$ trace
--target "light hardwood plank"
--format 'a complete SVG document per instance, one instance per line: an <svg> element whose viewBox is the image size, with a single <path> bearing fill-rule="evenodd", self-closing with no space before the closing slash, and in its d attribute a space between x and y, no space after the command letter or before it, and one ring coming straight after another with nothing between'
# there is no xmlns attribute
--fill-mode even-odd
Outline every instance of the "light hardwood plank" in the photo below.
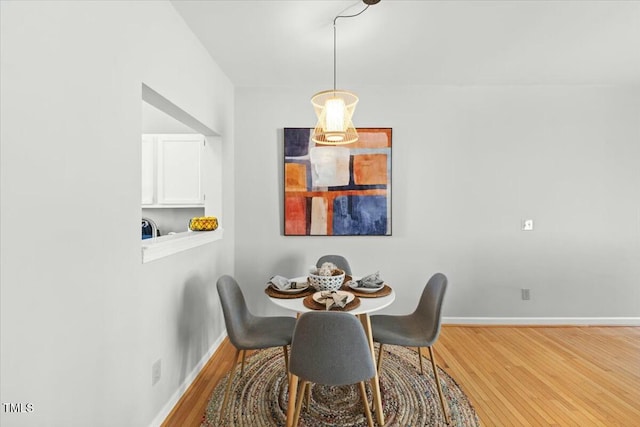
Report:
<svg viewBox="0 0 640 427"><path fill-rule="evenodd" d="M445 325L434 348L439 366L455 379L471 400L484 426L592 426L621 427L640 425L640 327L525 327ZM230 369L235 350L226 339L165 421L163 426L199 426L212 390ZM424 348L422 354L429 357Z"/></svg>

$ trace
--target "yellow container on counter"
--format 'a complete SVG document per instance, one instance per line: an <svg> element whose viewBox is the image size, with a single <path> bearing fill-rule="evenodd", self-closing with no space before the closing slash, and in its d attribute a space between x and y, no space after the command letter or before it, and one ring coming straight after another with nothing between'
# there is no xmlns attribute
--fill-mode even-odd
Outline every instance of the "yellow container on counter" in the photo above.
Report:
<svg viewBox="0 0 640 427"><path fill-rule="evenodd" d="M218 221L216 217L212 216L207 216L203 217L194 217L190 219L189 225L189 229L193 231L210 231L214 230L218 228Z"/></svg>

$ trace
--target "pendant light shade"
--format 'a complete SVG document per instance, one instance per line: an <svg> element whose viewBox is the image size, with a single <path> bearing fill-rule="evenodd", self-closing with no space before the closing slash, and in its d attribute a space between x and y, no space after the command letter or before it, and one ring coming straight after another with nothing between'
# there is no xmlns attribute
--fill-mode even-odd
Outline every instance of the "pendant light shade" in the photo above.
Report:
<svg viewBox="0 0 640 427"><path fill-rule="evenodd" d="M328 145L337 145L353 143L358 140L358 135L352 121L354 112L359 99L355 94L349 91L336 89L336 47L337 43L336 36L336 21L340 18L352 18L360 15L370 6L377 3L381 0L362 0L367 5L364 9L354 15L337 15L333 21L333 89L316 93L311 99L318 120L312 135L312 141L319 144Z"/></svg>
<svg viewBox="0 0 640 427"><path fill-rule="evenodd" d="M313 141L320 144L331 145L338 145L352 143L358 141L358 134L352 122L352 118L359 98L352 92L341 90L327 90L318 93L313 96L311 101L318 119L312 137Z"/></svg>

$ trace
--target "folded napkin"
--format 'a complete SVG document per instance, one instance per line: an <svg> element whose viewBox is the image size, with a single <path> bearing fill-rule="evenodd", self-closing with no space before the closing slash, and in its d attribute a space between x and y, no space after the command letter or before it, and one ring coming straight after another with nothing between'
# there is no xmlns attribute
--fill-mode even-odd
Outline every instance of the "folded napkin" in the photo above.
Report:
<svg viewBox="0 0 640 427"><path fill-rule="evenodd" d="M267 283L269 285L273 285L277 290L300 289L304 288L308 285L304 282L294 282L282 276L276 275L271 278Z"/></svg>
<svg viewBox="0 0 640 427"><path fill-rule="evenodd" d="M323 291L318 299L318 302L325 305L325 310L330 310L334 306L338 307L343 308L345 307L348 295L344 294L339 294L335 291Z"/></svg>
<svg viewBox="0 0 640 427"><path fill-rule="evenodd" d="M384 280L380 279L379 272L377 272L366 276L361 279L356 281L357 287L374 288L378 288L384 286Z"/></svg>

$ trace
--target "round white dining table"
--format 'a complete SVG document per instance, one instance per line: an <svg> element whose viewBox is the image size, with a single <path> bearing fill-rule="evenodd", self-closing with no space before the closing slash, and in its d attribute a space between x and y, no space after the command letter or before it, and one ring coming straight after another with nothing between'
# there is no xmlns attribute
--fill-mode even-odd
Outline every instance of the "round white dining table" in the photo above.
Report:
<svg viewBox="0 0 640 427"><path fill-rule="evenodd" d="M393 303L395 299L395 291L392 289L390 294L382 297L359 297L360 301L360 306L346 312L358 316L362 324L368 339L374 365L375 367L376 363L369 312L370 313L383 309ZM315 310L306 307L303 302L304 298L279 298L269 296L269 300L278 306L298 314ZM371 384L376 418L379 425L384 425L384 417L379 382L379 378L376 369L376 375L371 380ZM307 282L307 275L290 279L291 282ZM289 405L287 416L287 426L289 426L291 417L289 413L293 414L293 405ZM290 399L291 403L294 401Z"/></svg>
<svg viewBox="0 0 640 427"><path fill-rule="evenodd" d="M360 304L361 305L347 312L356 315L371 313L385 308L392 304L395 299L395 293L393 289L389 295L382 297L360 297ZM306 307L303 303L304 298L292 298L286 299L273 297L269 296L269 299L276 305L292 312L299 313L309 312L314 310ZM290 279L291 282L307 282L307 275Z"/></svg>

